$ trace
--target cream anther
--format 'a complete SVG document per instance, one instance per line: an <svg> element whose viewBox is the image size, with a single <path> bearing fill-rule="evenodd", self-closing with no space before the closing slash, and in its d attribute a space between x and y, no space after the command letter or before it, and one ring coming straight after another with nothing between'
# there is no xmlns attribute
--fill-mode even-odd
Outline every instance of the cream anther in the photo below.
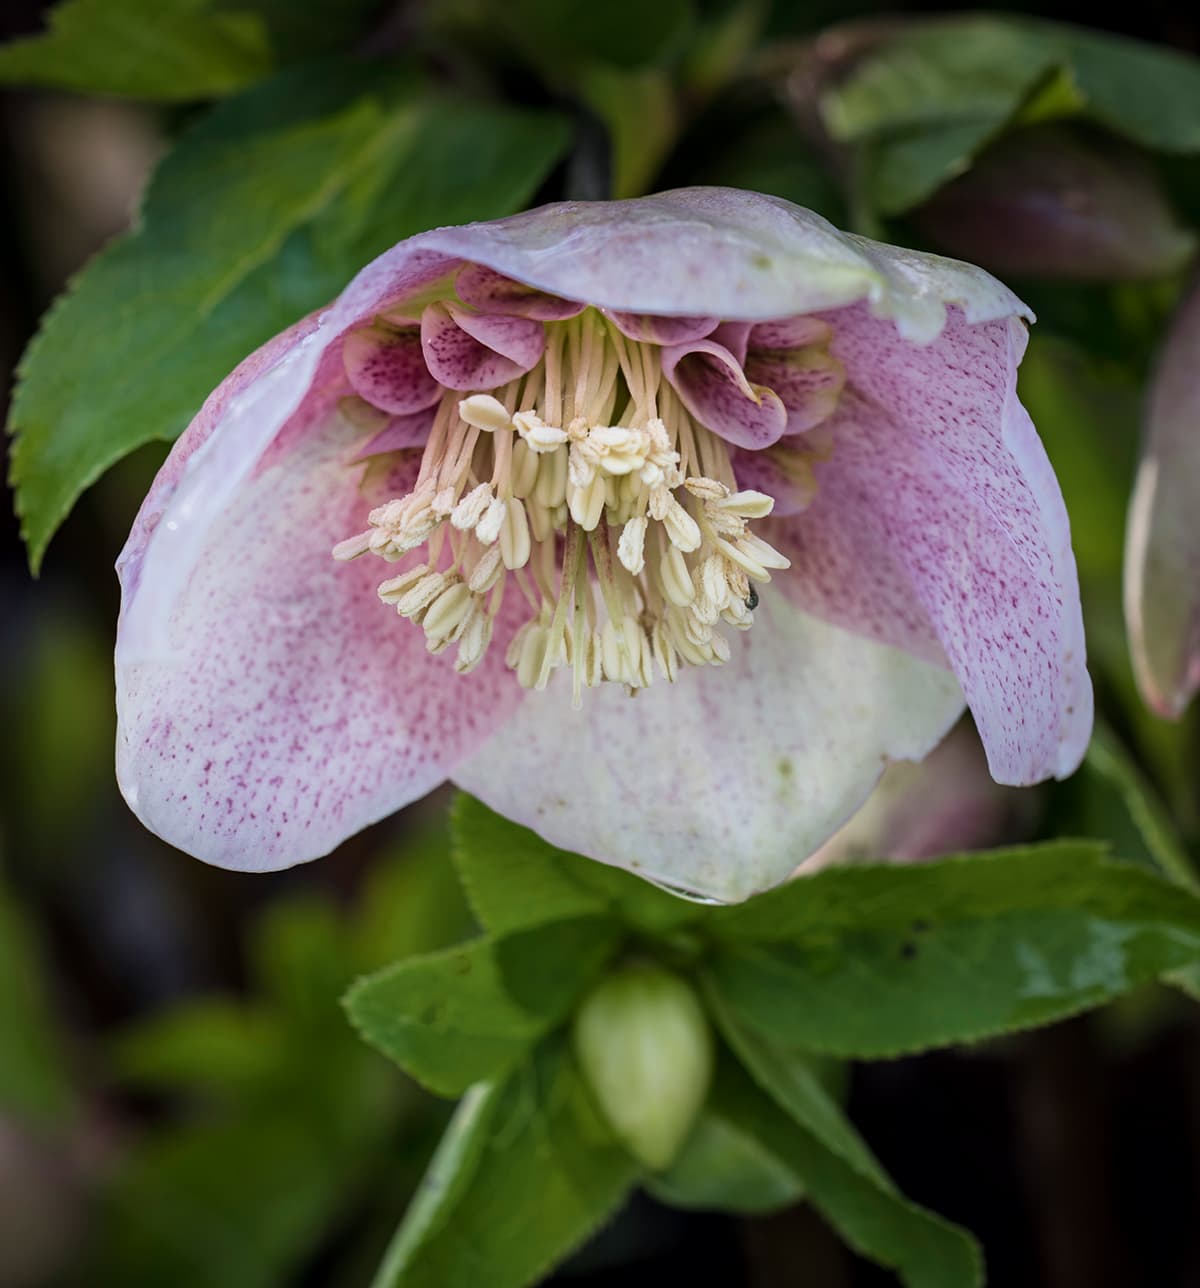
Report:
<svg viewBox="0 0 1200 1288"><path fill-rule="evenodd" d="M548 324L545 354L540 366L496 390L462 396L447 391L438 405L413 491L371 509L366 530L337 544L332 554L343 561L373 553L391 562L427 543L425 562L378 585L379 599L422 628L432 653L456 646L455 670L466 675L486 657L502 604L527 603L531 612L506 645L505 660L523 687L545 689L558 669L570 670L572 702L581 705L583 689L614 681L634 692L659 676L672 683L686 665L719 665L732 655L724 629L746 630L753 624L754 583L764 583L789 561L750 529L773 511L773 497L750 489L737 490L728 446L689 413L662 375L659 347L628 340L590 309L574 319ZM826 450L813 433L801 449L777 449L793 477ZM369 403L344 414L373 423Z"/></svg>
<svg viewBox="0 0 1200 1288"><path fill-rule="evenodd" d="M508 408L492 395L474 394L458 403L458 414L465 423L487 432L497 432L514 428Z"/></svg>
<svg viewBox="0 0 1200 1288"><path fill-rule="evenodd" d="M561 428L547 424L534 412L519 412L512 419L512 423L523 441L531 451L541 454L554 451L568 441L568 433Z"/></svg>

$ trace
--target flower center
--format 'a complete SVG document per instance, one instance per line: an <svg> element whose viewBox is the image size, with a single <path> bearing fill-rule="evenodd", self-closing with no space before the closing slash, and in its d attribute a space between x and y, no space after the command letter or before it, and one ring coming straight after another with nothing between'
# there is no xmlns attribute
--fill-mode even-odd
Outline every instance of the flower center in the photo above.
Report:
<svg viewBox="0 0 1200 1288"><path fill-rule="evenodd" d="M570 668L576 706L584 688L612 680L633 690L650 685L656 672L672 682L683 665L722 664L731 654L720 624L748 630L758 598L756 587L789 562L749 528L770 513L774 499L758 491L737 491L727 446L691 416L663 375L657 346L628 339L602 315L590 308L573 319L548 324L545 356L530 372L485 394L442 393L412 491L370 511L368 529L334 547L334 557L345 561L369 552L391 562L425 546L424 561L378 586L379 597L425 631L428 649L436 654L456 644L455 670L467 674L484 659L506 594L522 595L531 613L509 644L506 661L524 687L544 689L556 669Z"/></svg>

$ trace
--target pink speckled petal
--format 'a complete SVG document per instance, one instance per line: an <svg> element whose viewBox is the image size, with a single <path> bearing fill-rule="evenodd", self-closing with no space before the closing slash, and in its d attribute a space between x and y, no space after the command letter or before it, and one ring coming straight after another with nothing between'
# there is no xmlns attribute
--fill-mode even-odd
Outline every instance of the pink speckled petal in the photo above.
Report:
<svg viewBox="0 0 1200 1288"><path fill-rule="evenodd" d="M1092 692L1086 669L1078 586L1065 506L1042 445L1015 392L1016 369L1027 337L1020 323L1009 320L975 327L956 314L938 342L924 348L907 345L860 307L829 317L835 328L834 351L847 367L850 386L831 422L833 460L818 468L819 492L809 509L770 535L793 558L792 572L779 580L798 604L843 625L933 659L944 655L962 684L998 782L1020 785L1071 773L1083 755L1092 729Z"/></svg>
<svg viewBox="0 0 1200 1288"><path fill-rule="evenodd" d="M778 440L787 428L787 412L778 396L770 390L750 383L732 354L716 342L703 340L664 348L662 352L662 371L688 410L702 424L732 444L747 448L763 448Z"/></svg>
<svg viewBox="0 0 1200 1288"><path fill-rule="evenodd" d="M770 450L760 451L735 448L729 454L738 488L762 492L774 498L775 504L771 514L777 518L799 514L810 505L817 491L815 480L801 476L790 476L782 466L776 453Z"/></svg>
<svg viewBox="0 0 1200 1288"><path fill-rule="evenodd" d="M371 457L424 446L428 439L434 418L434 408L410 415L392 418L383 429L373 435L360 447L356 447L351 459L355 463Z"/></svg>
<svg viewBox="0 0 1200 1288"><path fill-rule="evenodd" d="M119 565L124 595L117 642L118 778L128 802L149 828L180 848L221 866L257 870L283 867L327 853L339 840L430 790L508 714L519 694L503 664L503 637L476 673L460 678L447 657L426 654L422 635L379 602L374 587L391 569L371 557L340 565L329 556L333 543L363 528L367 508L404 485L373 474L382 490L359 492L363 468L344 464L361 430L336 412L341 357L327 324L314 330L311 319L249 360L222 385L175 448L140 513Z"/></svg>
<svg viewBox="0 0 1200 1288"><path fill-rule="evenodd" d="M725 348L732 354L739 365L744 364L747 353L749 336L755 324L747 322L723 322L708 338Z"/></svg>
<svg viewBox="0 0 1200 1288"><path fill-rule="evenodd" d="M406 415L431 406L441 395L441 387L427 368L422 352L420 328L414 323L410 326L397 326L377 322L349 331L344 340L344 357L347 377L355 391L372 405L395 415Z"/></svg>
<svg viewBox="0 0 1200 1288"><path fill-rule="evenodd" d="M452 302L430 304L424 310L421 321L421 343L427 365L442 386L461 391L493 389L529 371L541 358L545 345L544 325L533 319L499 315L478 314Z"/></svg>
<svg viewBox="0 0 1200 1288"><path fill-rule="evenodd" d="M953 260L887 246L839 231L819 216L779 198L728 188L696 187L619 202L558 203L489 223L434 230L414 240L422 249L475 262L548 293L624 313L690 317L711 316L748 321L792 317L868 299L874 315L891 320L905 338L924 343L938 334L945 322L947 304L958 304L972 322L1028 313L1012 293L984 271ZM373 268L374 273L387 274L390 251Z"/></svg>
<svg viewBox="0 0 1200 1288"><path fill-rule="evenodd" d="M787 434L805 433L826 421L835 409L845 382L844 373L839 363L832 361L822 349L810 347L785 350L756 349L752 342L744 367L747 379L755 384L768 387L779 397L787 411Z"/></svg>
<svg viewBox="0 0 1200 1288"><path fill-rule="evenodd" d="M1144 424L1142 455L1130 508L1126 540L1125 577L1125 611L1134 670L1143 698L1156 713L1169 718L1179 717L1200 687L1200 450L1200 280L1191 289L1173 321L1154 376Z"/></svg>
<svg viewBox="0 0 1200 1288"><path fill-rule="evenodd" d="M940 740L962 710L962 698L950 673L796 611L771 585L764 592L753 629L731 640L732 660L719 668L688 668L673 686L658 681L632 698L612 684L585 693L582 711L572 710L568 686L554 682L545 693L531 693L508 726L454 772L455 781L497 810L533 828L553 844L576 850L694 895L733 902L776 884L825 841L865 799L889 759L921 758Z"/></svg>
<svg viewBox="0 0 1200 1288"><path fill-rule="evenodd" d="M578 315L585 307L584 303L564 299L533 288L479 264L465 264L457 275L455 285L459 297L478 312L523 317L544 321L564 320Z"/></svg>
<svg viewBox="0 0 1200 1288"><path fill-rule="evenodd" d="M677 345L704 338L716 328L720 319L712 316L693 317L661 316L615 311L610 311L608 315L616 327L626 336L634 340L662 345Z"/></svg>

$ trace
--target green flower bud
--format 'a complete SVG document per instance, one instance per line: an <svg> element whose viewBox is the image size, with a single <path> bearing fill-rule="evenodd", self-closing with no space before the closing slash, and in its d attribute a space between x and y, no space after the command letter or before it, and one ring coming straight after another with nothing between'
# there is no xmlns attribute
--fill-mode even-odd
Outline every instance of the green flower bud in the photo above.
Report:
<svg viewBox="0 0 1200 1288"><path fill-rule="evenodd" d="M585 998L574 1018L574 1044L584 1075L618 1137L638 1160L654 1171L669 1166L682 1145L706 1097L712 1074L714 1055L711 1028L695 992L685 980L655 964L637 963L608 976Z"/></svg>

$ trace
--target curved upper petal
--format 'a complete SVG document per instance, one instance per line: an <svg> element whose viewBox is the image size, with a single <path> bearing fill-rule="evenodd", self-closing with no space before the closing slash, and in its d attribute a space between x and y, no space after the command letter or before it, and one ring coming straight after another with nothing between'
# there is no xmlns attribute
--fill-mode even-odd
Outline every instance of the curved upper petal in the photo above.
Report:
<svg viewBox="0 0 1200 1288"><path fill-rule="evenodd" d="M845 365L850 385L830 423L834 444L830 462L817 467L818 494L804 514L782 521L771 539L793 559L793 568L779 581L796 602L835 621L932 659L943 654L959 678L998 781L1018 785L1073 772L1085 751L1092 724L1092 691L1086 668L1080 599L1065 506L1043 447L1015 392L1016 369L1026 341L1023 325L1012 319L981 326L955 315L940 340L927 347L908 346L861 308L828 317L835 329L833 351Z"/></svg>
<svg viewBox="0 0 1200 1288"><path fill-rule="evenodd" d="M441 386L428 369L422 350L420 325L403 326L377 321L362 327L357 327L348 332L342 344L347 377L356 393L372 405L394 415L405 416L431 407L441 396Z"/></svg>
<svg viewBox="0 0 1200 1288"><path fill-rule="evenodd" d="M710 340L700 339L688 343L665 347L662 352L662 372L675 389L686 408L705 427L738 447L760 449L775 443L788 428L788 413L780 399L772 390L751 384L734 356L722 346Z"/></svg>
<svg viewBox="0 0 1200 1288"><path fill-rule="evenodd" d="M576 316L586 307L585 303L560 298L538 290L479 264L467 263L455 276L455 290L464 302L482 313L511 315L545 321L562 320Z"/></svg>
<svg viewBox="0 0 1200 1288"><path fill-rule="evenodd" d="M875 316L892 320L906 340L929 342L944 326L947 305L957 305L971 322L1029 313L1013 293L981 269L942 257L896 248L839 231L821 217L780 198L728 188L696 186L624 201L558 203L496 221L435 230L412 240L421 249L476 262L548 293L627 313L763 320L814 312L866 300ZM393 250L370 266L372 285L386 278Z"/></svg>
<svg viewBox="0 0 1200 1288"><path fill-rule="evenodd" d="M722 667L690 668L672 685L658 683L632 697L612 684L588 692L578 712L560 685L530 696L503 730L454 771L455 781L498 811L534 829L554 845L577 850L692 895L720 901L739 901L784 879L863 803L889 760L922 758L944 735L963 709L958 687L949 672L793 609L772 585L763 596L753 629L736 639L732 660Z"/></svg>
<svg viewBox="0 0 1200 1288"><path fill-rule="evenodd" d="M610 311L608 315L619 330L626 336L632 339L662 345L675 345L703 338L713 332L721 319L713 316L692 317L680 316L657 316L617 311Z"/></svg>
<svg viewBox="0 0 1200 1288"><path fill-rule="evenodd" d="M1177 313L1158 362L1147 407L1140 464L1129 511L1125 564L1125 611L1134 671L1144 699L1158 714L1178 718L1200 686L1200 504L1200 281L1196 282Z"/></svg>
<svg viewBox="0 0 1200 1288"><path fill-rule="evenodd" d="M431 303L422 311L420 337L425 361L434 379L447 388L463 391L491 389L528 372L541 358L545 347L545 327L536 319L506 315L476 313L452 301Z"/></svg>
<svg viewBox="0 0 1200 1288"><path fill-rule="evenodd" d="M364 431L337 413L337 402L346 392L336 322L308 320L244 363L217 391L177 445L147 498L119 563L123 594L117 644L118 778L129 804L150 829L192 854L223 866L260 870L287 866L325 853L347 835L429 791L508 714L520 697L503 665L503 639L471 676L459 676L373 593L381 570L376 560L337 565L329 555L333 543L362 528L367 508L405 485L374 466L347 466Z"/></svg>
<svg viewBox="0 0 1200 1288"><path fill-rule="evenodd" d="M816 318L795 320L811 324L804 327L768 324L754 328L750 338L744 369L748 380L767 387L777 394L787 411L787 434L805 433L826 421L836 406L845 382L844 368L826 349L831 329Z"/></svg>

